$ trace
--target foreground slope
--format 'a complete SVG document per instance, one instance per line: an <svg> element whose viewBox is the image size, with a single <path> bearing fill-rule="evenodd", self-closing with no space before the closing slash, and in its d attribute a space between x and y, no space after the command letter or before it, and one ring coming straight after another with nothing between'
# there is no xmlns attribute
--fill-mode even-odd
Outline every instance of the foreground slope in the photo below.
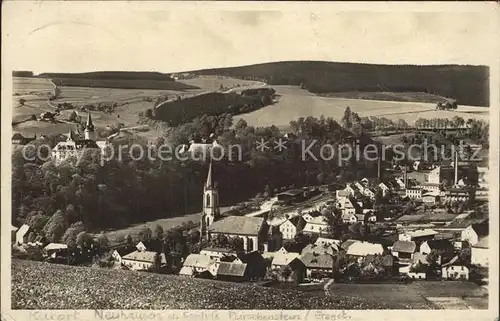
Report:
<svg viewBox="0 0 500 321"><path fill-rule="evenodd" d="M345 296L338 298L325 297L295 290L279 290L250 285L230 283L165 275L83 267L77 267L19 260L12 260L12 309L19 309L364 309L409 308L395 302L389 302L391 306L387 304L375 302L369 303L361 299Z"/></svg>

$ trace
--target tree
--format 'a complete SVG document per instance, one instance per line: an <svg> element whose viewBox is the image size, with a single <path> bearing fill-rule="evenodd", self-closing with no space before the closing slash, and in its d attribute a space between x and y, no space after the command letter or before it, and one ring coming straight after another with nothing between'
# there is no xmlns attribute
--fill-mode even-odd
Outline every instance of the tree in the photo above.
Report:
<svg viewBox="0 0 500 321"><path fill-rule="evenodd" d="M153 235L153 233L151 229L149 227L145 226L141 229L141 230L138 235L139 239L139 241L144 242L149 242L151 239Z"/></svg>
<svg viewBox="0 0 500 321"><path fill-rule="evenodd" d="M145 117L151 119L153 118L153 113L152 109L148 108L145 112Z"/></svg>
<svg viewBox="0 0 500 321"><path fill-rule="evenodd" d="M93 240L91 236L87 233L83 231L78 234L76 240L77 245L82 248L90 248L93 243Z"/></svg>
<svg viewBox="0 0 500 321"><path fill-rule="evenodd" d="M68 117L68 121L72 122L76 122L78 120L78 116L76 112L77 111L72 111Z"/></svg>
<svg viewBox="0 0 500 321"><path fill-rule="evenodd" d="M352 127L351 116L352 113L350 108L351 107L347 106L344 112L344 116L342 117L341 122L344 128L349 129Z"/></svg>
<svg viewBox="0 0 500 321"><path fill-rule="evenodd" d="M96 238L96 244L102 252L106 251L109 247L109 241L106 236L105 234L101 233Z"/></svg>
<svg viewBox="0 0 500 321"><path fill-rule="evenodd" d="M284 265L286 266L281 267L279 271L279 273L280 277L284 280L287 280L291 275L293 271L292 270L289 265Z"/></svg>
<svg viewBox="0 0 500 321"><path fill-rule="evenodd" d="M47 238L52 242L57 242L60 240L64 233L65 229L65 220L63 212L61 210L57 210L53 215L48 221L46 225L44 227L44 232Z"/></svg>
<svg viewBox="0 0 500 321"><path fill-rule="evenodd" d="M34 232L30 232L28 236L28 242L31 243L35 241L36 237L35 233Z"/></svg>
<svg viewBox="0 0 500 321"><path fill-rule="evenodd" d="M154 234L154 238L158 240L162 240L163 239L164 231L162 226L158 224L157 224L155 228Z"/></svg>
<svg viewBox="0 0 500 321"><path fill-rule="evenodd" d="M24 98L20 98L19 101L18 100L20 106L24 106L26 101Z"/></svg>

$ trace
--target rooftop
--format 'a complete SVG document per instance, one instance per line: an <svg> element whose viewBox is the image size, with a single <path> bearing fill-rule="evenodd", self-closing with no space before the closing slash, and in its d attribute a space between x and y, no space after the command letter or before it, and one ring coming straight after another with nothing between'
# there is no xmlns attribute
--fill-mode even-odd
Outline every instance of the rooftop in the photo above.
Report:
<svg viewBox="0 0 500 321"><path fill-rule="evenodd" d="M287 253L283 253L279 252L274 257L272 261L272 265L278 265L282 266L287 265L295 259L299 258L300 257L299 253L295 253L291 252Z"/></svg>
<svg viewBox="0 0 500 321"><path fill-rule="evenodd" d="M404 241L398 240L393 244L392 251L397 252L410 253L414 253L416 248L416 243L412 241Z"/></svg>
<svg viewBox="0 0 500 321"><path fill-rule="evenodd" d="M154 263L154 259L156 254L156 252L148 251L135 251L133 252L128 254L123 257L122 259L127 260L138 261L143 262ZM166 265L166 261L165 254L161 253L160 255L161 263Z"/></svg>
<svg viewBox="0 0 500 321"><path fill-rule="evenodd" d="M480 241L471 247L477 248L481 248L488 249L489 247L489 238L487 235L479 240Z"/></svg>
<svg viewBox="0 0 500 321"><path fill-rule="evenodd" d="M241 263L219 262L218 261L217 275L234 276L244 276L248 264L242 263Z"/></svg>
<svg viewBox="0 0 500 321"><path fill-rule="evenodd" d="M380 254L380 256L383 252L383 248L381 244L376 244L368 242L357 241L351 245L347 250L347 255L361 256L365 256L369 254Z"/></svg>
<svg viewBox="0 0 500 321"><path fill-rule="evenodd" d="M188 255L183 264L184 267L193 267L204 268L208 268L209 265L214 262L209 256L200 254L193 254L195 253Z"/></svg>
<svg viewBox="0 0 500 321"><path fill-rule="evenodd" d="M333 256L327 254L305 253L306 254L300 256L300 259L304 264L307 268L333 269L333 265L334 261Z"/></svg>
<svg viewBox="0 0 500 321"><path fill-rule="evenodd" d="M264 222L264 218L258 217L236 216L229 216L215 222L208 228L209 232L216 233L228 234L249 235L258 235L260 232Z"/></svg>

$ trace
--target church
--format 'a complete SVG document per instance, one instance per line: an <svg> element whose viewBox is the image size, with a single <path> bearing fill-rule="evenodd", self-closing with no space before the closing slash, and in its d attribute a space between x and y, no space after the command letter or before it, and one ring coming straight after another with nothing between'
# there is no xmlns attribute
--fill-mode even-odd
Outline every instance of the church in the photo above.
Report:
<svg viewBox="0 0 500 321"><path fill-rule="evenodd" d="M219 197L217 185L214 183L212 175L212 164L210 161L207 179L203 191L203 208L200 225L200 233L202 238L204 237L208 240L222 235L228 238L240 238L243 242L243 248L245 252L258 251L262 251L267 240L267 232L269 227L264 218L260 217L236 216L231 216L221 217L219 206Z"/></svg>
<svg viewBox="0 0 500 321"><path fill-rule="evenodd" d="M102 155L105 149L108 145L108 142L104 140L97 140L97 136L96 134L95 127L92 121L91 115L89 112L86 122L84 132L84 139L80 139L76 137L71 128L70 128L67 139L66 141L60 142L52 149L52 157L57 164L71 157L77 157L77 152L82 149L89 148L100 149Z"/></svg>

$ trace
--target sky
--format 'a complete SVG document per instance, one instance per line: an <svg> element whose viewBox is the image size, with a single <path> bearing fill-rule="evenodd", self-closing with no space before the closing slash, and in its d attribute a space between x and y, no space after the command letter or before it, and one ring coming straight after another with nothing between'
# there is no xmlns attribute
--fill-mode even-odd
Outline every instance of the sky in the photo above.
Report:
<svg viewBox="0 0 500 321"><path fill-rule="evenodd" d="M6 47L10 54L5 61L13 70L31 70L35 72L79 72L99 70L130 70L174 72L217 67L224 67L285 60L314 60L392 64L463 64L488 65L500 48L493 39L493 30L499 30L498 13L494 6L485 3L473 6L465 3L453 6L416 4L398 6L393 2L391 6L351 3L347 6L328 3L277 3L271 4L233 3L117 2L37 2L22 1L4 3L2 25Z"/></svg>

